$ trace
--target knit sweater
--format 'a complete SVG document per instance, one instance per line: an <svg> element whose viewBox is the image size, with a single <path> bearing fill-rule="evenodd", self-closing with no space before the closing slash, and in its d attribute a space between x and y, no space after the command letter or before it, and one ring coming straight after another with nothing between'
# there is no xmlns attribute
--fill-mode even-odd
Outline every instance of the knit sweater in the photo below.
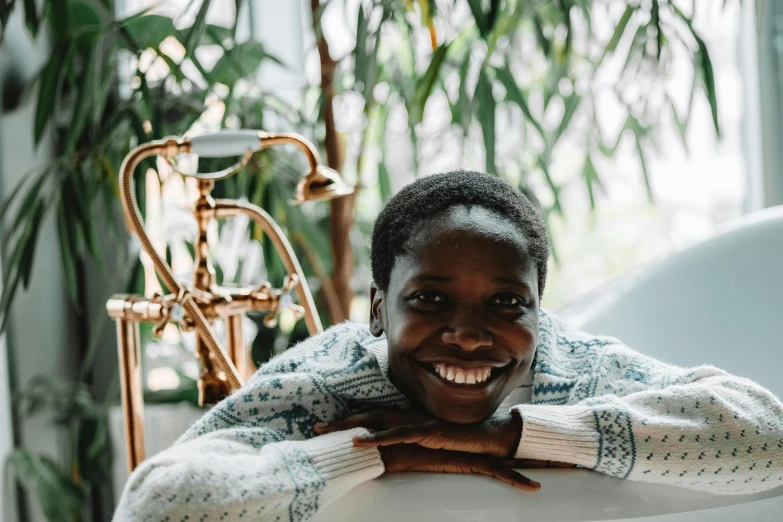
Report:
<svg viewBox="0 0 783 522"><path fill-rule="evenodd" d="M258 520L302 521L359 484L383 474L384 466L377 448L353 448L352 437L368 433L362 428L315 436L312 425L373 409L408 408L408 399L389 381L386 339L373 337L364 325L344 323L308 339L262 366L247 384L210 410L170 448L144 461L131 476L116 511L114 521L225 521ZM718 494L751 493L783 485L783 404L770 392L751 381L710 366L683 368L666 364L633 351L614 338L589 335L570 328L552 314L542 311L530 402L511 406L522 415L523 427L516 457L570 462L606 474L635 481L661 483Z"/></svg>

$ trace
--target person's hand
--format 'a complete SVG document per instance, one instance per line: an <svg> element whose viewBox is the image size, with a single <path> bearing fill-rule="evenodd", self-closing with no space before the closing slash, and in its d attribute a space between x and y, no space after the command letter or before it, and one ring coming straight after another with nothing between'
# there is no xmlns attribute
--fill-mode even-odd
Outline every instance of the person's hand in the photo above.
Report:
<svg viewBox="0 0 783 522"><path fill-rule="evenodd" d="M538 491L541 487L539 483L528 478L517 472L513 468L520 467L521 461L513 460L505 460L478 454L427 448L412 444L395 444L379 448L384 465L386 473L405 472L451 473L460 474L478 474L494 478L519 489L527 491Z"/></svg>
<svg viewBox="0 0 783 522"><path fill-rule="evenodd" d="M413 444L430 449L454 451L487 455L502 458L511 458L516 452L522 432L522 418L517 414L498 414L480 424L464 425L444 422L421 412L394 410L379 410L354 415L327 423L319 423L315 425L315 432L320 434L360 427L364 427L374 431L370 436L354 438L354 445L362 447L381 447L402 444Z"/></svg>

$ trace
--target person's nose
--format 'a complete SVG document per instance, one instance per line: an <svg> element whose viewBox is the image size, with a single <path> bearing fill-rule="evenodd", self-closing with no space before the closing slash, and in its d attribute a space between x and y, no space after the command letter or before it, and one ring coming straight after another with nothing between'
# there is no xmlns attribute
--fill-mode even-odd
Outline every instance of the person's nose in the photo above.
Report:
<svg viewBox="0 0 783 522"><path fill-rule="evenodd" d="M487 328L481 312L472 308L466 308L461 310L457 310L452 318L451 324L443 331L441 339L443 343L457 346L463 350L468 351L472 351L483 347L487 347L493 345L493 339Z"/></svg>

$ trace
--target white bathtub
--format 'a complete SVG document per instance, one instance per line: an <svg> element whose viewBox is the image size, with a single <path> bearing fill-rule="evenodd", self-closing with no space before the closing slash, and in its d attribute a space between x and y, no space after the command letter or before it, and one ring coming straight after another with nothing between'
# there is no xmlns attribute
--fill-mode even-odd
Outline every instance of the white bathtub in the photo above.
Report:
<svg viewBox="0 0 783 522"><path fill-rule="evenodd" d="M747 376L783 397L783 206L746 216L715 237L627 275L559 311L562 316L588 331L616 336L643 353L680 365L712 364L740 376ZM699 522L783 522L783 487L761 494L738 496L716 496L673 487L629 482L584 470L528 470L524 473L543 485L538 493L520 492L491 479L469 476L422 474L391 474L356 488L314 517L315 522L360 521L406 521L481 522L628 521L642 519L646 522L680 521Z"/></svg>

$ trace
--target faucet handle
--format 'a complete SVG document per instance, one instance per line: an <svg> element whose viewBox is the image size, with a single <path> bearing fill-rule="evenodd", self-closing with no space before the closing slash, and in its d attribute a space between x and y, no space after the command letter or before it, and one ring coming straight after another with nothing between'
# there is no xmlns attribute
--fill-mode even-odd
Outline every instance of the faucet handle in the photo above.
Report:
<svg viewBox="0 0 783 522"><path fill-rule="evenodd" d="M290 309L297 320L305 316L305 308L293 302L292 292L300 283L299 277L295 274L290 274L285 277L282 290L275 291L273 297L274 301L268 315L264 319L264 325L272 329L277 325L280 312L284 309Z"/></svg>

